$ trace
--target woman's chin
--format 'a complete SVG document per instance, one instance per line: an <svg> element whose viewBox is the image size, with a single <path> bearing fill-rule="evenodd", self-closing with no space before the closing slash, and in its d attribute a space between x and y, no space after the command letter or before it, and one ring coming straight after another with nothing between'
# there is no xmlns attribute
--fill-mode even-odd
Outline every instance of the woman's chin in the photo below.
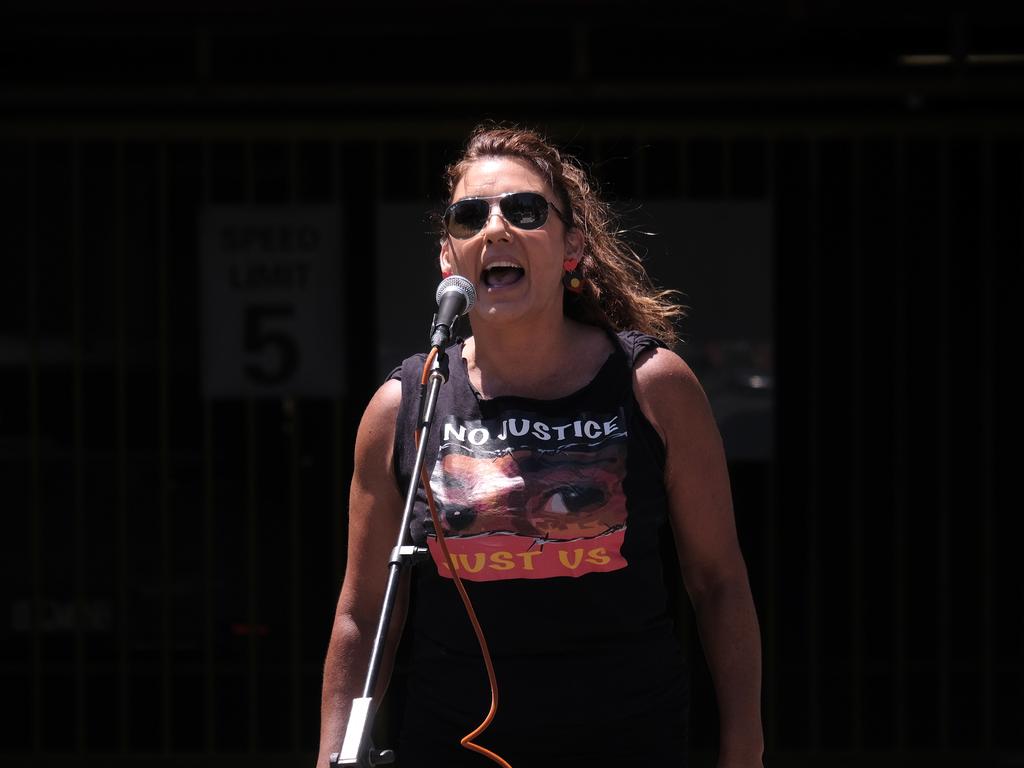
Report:
<svg viewBox="0 0 1024 768"><path fill-rule="evenodd" d="M527 321L535 322L550 314L551 318L562 318L561 294L553 295L546 301L533 290L509 290L505 289L493 290L484 289L478 296L478 300L471 313L471 318L490 324L503 325L510 323ZM514 289L520 286L509 286Z"/></svg>
<svg viewBox="0 0 1024 768"><path fill-rule="evenodd" d="M526 308L522 306L516 306L510 302L488 302L483 306L478 305L477 309L476 318L485 322L492 323L497 323L512 322L521 319L526 313Z"/></svg>

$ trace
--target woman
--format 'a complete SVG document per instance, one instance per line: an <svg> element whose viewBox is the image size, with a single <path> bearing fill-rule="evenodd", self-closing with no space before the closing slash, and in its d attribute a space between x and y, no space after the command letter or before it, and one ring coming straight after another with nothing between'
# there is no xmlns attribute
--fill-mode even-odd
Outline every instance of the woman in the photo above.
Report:
<svg viewBox="0 0 1024 768"><path fill-rule="evenodd" d="M450 559L443 555L422 487L411 535L431 556L416 566L409 692L397 754L399 766L489 765L488 759L459 746L459 740L479 723L488 705L488 680L477 641L453 581L453 569L465 585L490 649L500 697L496 719L474 742L493 750L514 766L685 765L687 693L685 672L668 613L659 553L659 531L669 523L714 682L721 717L719 768L761 766L759 632L744 563L737 543L728 477L718 432L703 391L689 367L668 348L678 307L651 286L637 259L612 229L607 207L594 194L582 168L533 131L480 126L472 135L462 159L447 170L450 196L440 248L441 271L470 279L478 297L470 313L473 336L448 348L451 375L440 394L425 464ZM339 747L350 701L360 693L413 458L423 354L406 361L373 396L359 427L350 503L349 559L325 667L319 766ZM393 654L409 602L406 584L391 631L389 657Z"/></svg>

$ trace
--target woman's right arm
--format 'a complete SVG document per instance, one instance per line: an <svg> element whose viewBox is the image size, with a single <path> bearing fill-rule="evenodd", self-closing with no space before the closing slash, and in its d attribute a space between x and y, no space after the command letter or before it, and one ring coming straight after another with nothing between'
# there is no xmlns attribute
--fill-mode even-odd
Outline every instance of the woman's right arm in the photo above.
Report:
<svg viewBox="0 0 1024 768"><path fill-rule="evenodd" d="M383 603L390 553L396 543L403 505L392 470L392 461L396 421L401 395L401 383L390 379L377 391L364 412L357 434L349 506L349 532L347 564L324 667L321 712L320 742L317 768L326 768L331 753L340 751L352 700L362 695L369 658ZM407 608L408 574L403 575L389 629L388 639L374 696L376 706L386 688Z"/></svg>

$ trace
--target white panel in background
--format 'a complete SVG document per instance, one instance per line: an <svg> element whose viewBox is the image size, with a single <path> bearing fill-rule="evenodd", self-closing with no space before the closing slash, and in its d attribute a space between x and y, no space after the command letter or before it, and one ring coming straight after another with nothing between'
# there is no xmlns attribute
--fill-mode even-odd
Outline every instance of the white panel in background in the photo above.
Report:
<svg viewBox="0 0 1024 768"><path fill-rule="evenodd" d="M378 208L376 239L376 281L377 285L376 318L378 345L376 365L377 381L383 382L388 373L405 358L419 352L426 352L429 348L430 322L437 307L435 293L440 280L438 236L432 232L428 218L430 203L416 203L382 203Z"/></svg>
<svg viewBox="0 0 1024 768"><path fill-rule="evenodd" d="M681 291L689 313L680 326L685 342L676 349L696 372L710 398L729 459L759 461L771 459L773 448L773 394L774 274L772 204L768 201L718 201L660 200L642 204L629 218L630 229L654 233L652 237L636 236L642 256L646 250L646 265L658 284Z"/></svg>
<svg viewBox="0 0 1024 768"><path fill-rule="evenodd" d="M286 396L337 397L341 392L341 363L345 350L341 324L340 211L336 206L260 205L210 206L202 211L200 231L201 326L203 353L203 389L206 399Z"/></svg>

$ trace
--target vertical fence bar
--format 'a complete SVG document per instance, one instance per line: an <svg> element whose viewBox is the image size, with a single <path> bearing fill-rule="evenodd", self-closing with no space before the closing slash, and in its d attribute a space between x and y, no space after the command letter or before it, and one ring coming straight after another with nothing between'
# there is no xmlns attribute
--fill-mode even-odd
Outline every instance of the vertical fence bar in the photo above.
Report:
<svg viewBox="0 0 1024 768"><path fill-rule="evenodd" d="M764 702L766 753L774 750L777 743L778 733L778 721L777 710L779 698L777 689L778 637L778 578L777 539L776 532L778 521L777 496L777 468L778 464L777 449L779 431L777 427L778 376L775 372L775 363L773 358L772 416L774 441L769 467L765 497L765 524L763 530L764 565L762 575L765 585L763 596L762 642L764 649L764 692L762 698ZM776 214L775 142L773 136L765 136L764 172L765 176L765 195L772 209L772 223L773 247L775 242ZM772 354L774 359L779 319L778 307L773 305L772 320ZM772 247L773 266L772 275L776 274L778 255ZM777 304L778 286L773 284L773 296L776 300L773 304Z"/></svg>
<svg viewBox="0 0 1024 768"><path fill-rule="evenodd" d="M949 482L950 420L951 416L949 377L951 373L948 330L949 318L945 314L941 317L939 355L936 366L937 410L938 432L936 444L936 481L939 486L937 503L936 584L937 593L942 596L950 595L950 525ZM939 212L938 225L942 235L939 239L938 289L940 305L948 312L950 261L951 256L948 242L950 234L950 170L952 146L948 136L941 141L939 156ZM948 599L939 599L938 604L937 629L939 675L938 686L938 746L944 750L949 748L950 705L951 623L951 614Z"/></svg>
<svg viewBox="0 0 1024 768"><path fill-rule="evenodd" d="M688 163L688 147L691 137L684 135L679 139L677 146L677 160L679 171L678 178L679 176L678 193L680 198L689 199L691 187L689 182Z"/></svg>
<svg viewBox="0 0 1024 768"><path fill-rule="evenodd" d="M115 235L114 251L115 311L115 461L117 564L117 601L119 622L117 686L119 693L119 746L121 754L126 755L130 752L131 708L129 647L131 627L129 622L128 567L129 538L128 531L127 396L125 266L125 163L123 142L118 140L115 151L115 183L114 187Z"/></svg>
<svg viewBox="0 0 1024 768"><path fill-rule="evenodd" d="M205 724L204 745L208 754L217 750L217 727L216 682L218 671L216 660L216 631L214 593L213 587L216 582L215 565L215 519L216 513L215 494L214 447L211 401L204 394L202 403L203 463L203 569L205 586L203 604L203 649ZM209 142L205 140L201 146L201 175L200 201L202 211L210 205L212 184L211 153ZM203 267L200 263L199 274L203 275Z"/></svg>
<svg viewBox="0 0 1024 768"><path fill-rule="evenodd" d="M289 512L290 572L290 604L289 608L290 632L289 667L292 705L290 714L291 748L298 751L301 739L301 709L300 705L302 688L301 661L301 549L301 532L300 525L301 513L300 434L301 416L299 408L300 403L295 397L288 397L284 401L288 440L289 488L288 506Z"/></svg>
<svg viewBox="0 0 1024 768"><path fill-rule="evenodd" d="M346 496L347 480L344 476L344 459L347 449L344 439L344 393L340 390L336 394L332 405L333 427L333 486L332 547L329 551L333 554L333 585L340 586L343 578L347 547L347 528L343 513L346 507ZM333 140L330 145L330 154L332 174L332 203L339 208L342 204L342 190L343 170L341 166L343 154L340 147L340 140ZM343 386L339 379L339 387Z"/></svg>
<svg viewBox="0 0 1024 768"><path fill-rule="evenodd" d="M82 755L86 749L86 720L87 698L86 653L84 632L85 600L85 562L84 453L83 424L82 318L81 257L82 223L81 218L81 151L78 141L71 141L71 188L70 192L71 224L69 251L71 264L72 386L73 416L73 512L74 634L74 740L77 752Z"/></svg>
<svg viewBox="0 0 1024 768"><path fill-rule="evenodd" d="M172 751L173 717L173 690L172 657L173 636L171 558L172 550L169 501L170 475L168 391L169 356L168 352L167 239L167 146L162 141L157 148L156 187L157 191L156 232L158 339L158 399L157 420L159 476L158 485L158 504L160 549L161 620L160 667L160 708L161 712L160 731L161 751L168 756Z"/></svg>
<svg viewBox="0 0 1024 768"><path fill-rule="evenodd" d="M291 748L298 751L301 739L301 709L300 704L302 691L301 654L302 627L301 616L301 488L300 465L301 439L301 402L298 398L290 396L284 400L288 451L289 481L288 510L289 514L289 594L290 647L289 652L290 688L292 704L290 714ZM288 202L293 205L298 202L297 153L295 140L291 139L287 146L288 180Z"/></svg>
<svg viewBox="0 0 1024 768"><path fill-rule="evenodd" d="M851 456L849 502L850 517L851 581L851 614L853 630L851 648L851 732L853 749L863 750L864 624L863 566L864 546L864 523L862 486L865 482L863 457L864 453L865 389L864 375L865 363L863 325L863 306L860 298L863 294L862 208L863 180L862 170L863 156L863 136L853 138L851 147L850 244L851 265L849 273L850 303L852 336L850 345L852 357L852 402L849 411L852 416L850 427Z"/></svg>
<svg viewBox="0 0 1024 768"><path fill-rule="evenodd" d="M259 620L258 581L258 550L259 546L258 491L256 476L258 471L257 450L257 406L252 396L247 394L245 401L245 495L247 526L246 547L246 568L248 585L247 616L248 632L247 636L248 688L248 748L252 755L259 749L258 727L259 701L258 681L259 677L257 624ZM254 148L251 140L245 143L245 198L250 205L254 200Z"/></svg>
<svg viewBox="0 0 1024 768"><path fill-rule="evenodd" d="M995 515L994 486L995 400L994 373L997 351L995 343L996 323L996 272L998 257L994 246L996 219L994 209L995 203L993 149L993 136L987 133L982 141L981 164L982 207L980 249L983 266L982 275L982 357L985 366L981 407L981 461L980 506L983 511L981 544L982 550L982 629L981 634L982 746L987 754L994 750L994 697L995 620L994 593L996 588L995 573Z"/></svg>
<svg viewBox="0 0 1024 768"><path fill-rule="evenodd" d="M425 139L421 137L417 145L417 160L418 180L417 189L418 201L426 199L430 187L429 182L429 178L431 171L429 166L430 154L428 150L428 143Z"/></svg>
<svg viewBox="0 0 1024 768"><path fill-rule="evenodd" d="M648 198L646 174L646 164L643 160L644 150L649 147L649 137L645 134L640 134L636 136L636 150L634 154L634 161L632 165L633 173L634 198L638 200Z"/></svg>
<svg viewBox="0 0 1024 768"><path fill-rule="evenodd" d="M907 365L909 346L909 319L904 298L907 290L908 260L905 236L908 198L908 174L907 161L909 137L903 136L896 142L897 209L901 212L895 234L897 253L894 262L900 271L895 275L897 293L894 310L891 358L893 397L893 441L892 445L893 477L893 524L894 552L893 647L895 672L893 676L893 699L895 703L896 737L897 753L905 752L908 741L907 679L908 675L907 638L907 515L909 500L909 427L907 409L910 401Z"/></svg>
<svg viewBox="0 0 1024 768"><path fill-rule="evenodd" d="M257 642L258 604L257 590L258 586L258 492L256 474L258 470L257 453L257 425L256 402L248 395L245 402L245 467L247 532L246 539L248 594L247 608L248 686L248 744L250 755L259 750L258 725L259 704L258 687L259 671Z"/></svg>
<svg viewBox="0 0 1024 768"><path fill-rule="evenodd" d="M727 134L721 137L722 151L722 158L720 172L720 187L721 191L720 196L722 200L728 200L732 191L733 145L736 137L731 134Z"/></svg>
<svg viewBox="0 0 1024 768"><path fill-rule="evenodd" d="M808 149L808 248L807 271L808 301L807 309L808 331L808 349L811 356L807 386L807 420L808 461L806 497L807 511L807 584L808 648L806 690L808 702L808 744L814 753L820 749L821 717L819 704L820 624L820 612L818 608L818 593L820 588L819 529L818 519L820 499L819 425L822 378L820 374L821 358L821 339L819 331L821 273L818 260L820 235L819 187L820 183L818 138L810 137L806 139Z"/></svg>
<svg viewBox="0 0 1024 768"><path fill-rule="evenodd" d="M28 465L29 536L31 593L30 650L31 685L30 718L31 737L30 741L33 754L39 754L42 745L42 648L40 632L42 611L41 560L40 449L39 337L38 257L36 232L37 208L36 145L30 141L27 146L28 158L28 212L26 224L27 234L27 315L29 363L28 378L29 424Z"/></svg>

